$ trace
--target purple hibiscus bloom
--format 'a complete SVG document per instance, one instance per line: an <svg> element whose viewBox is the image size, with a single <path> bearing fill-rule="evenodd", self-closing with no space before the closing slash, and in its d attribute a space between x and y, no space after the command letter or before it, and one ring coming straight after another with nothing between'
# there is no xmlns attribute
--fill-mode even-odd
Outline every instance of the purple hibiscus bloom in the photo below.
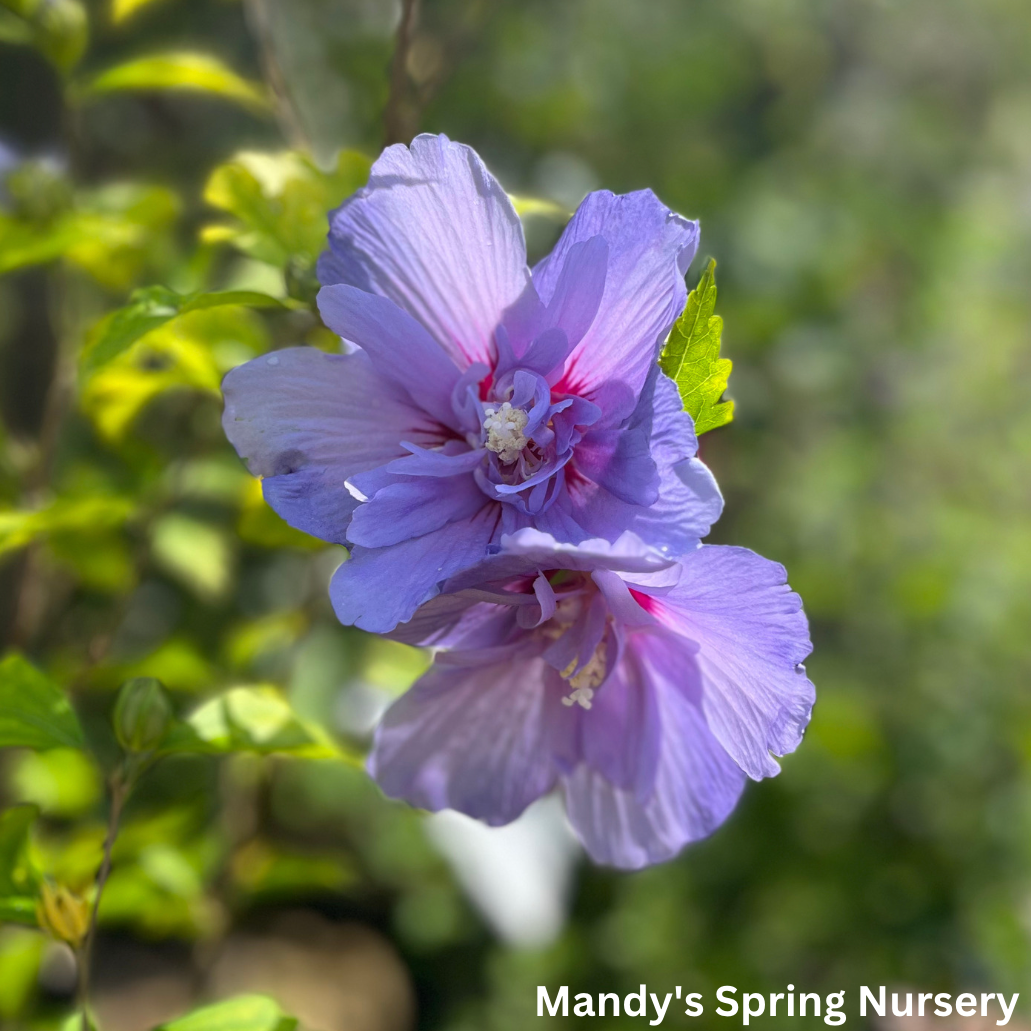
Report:
<svg viewBox="0 0 1031 1031"><path fill-rule="evenodd" d="M262 483L266 500L285 520L304 531L353 549L332 580L331 595L339 620L376 632L388 631L436 593L441 582L485 558L505 535L530 526L571 544L633 531L647 543L678 553L691 549L720 515L722 500L711 474L698 459L692 420L684 413L675 386L655 365L659 348L686 301L684 275L697 247L698 225L671 212L649 190L620 196L601 190L586 197L549 256L529 270L521 224L507 196L471 149L440 136L418 136L409 147L392 145L374 164L369 183L332 214L328 251L319 262L319 305L326 324L356 348L343 356L298 347L255 359L226 376L224 430Z"/></svg>
<svg viewBox="0 0 1031 1031"><path fill-rule="evenodd" d="M430 670L388 710L377 732L368 767L386 794L433 811L450 807L494 825L507 823L556 785L563 793L570 822L594 861L632 869L671 858L687 843L710 834L732 811L747 780L775 775L780 768L772 756L794 751L809 720L815 692L801 664L812 649L799 597L787 588L784 568L740 547L701 546L674 560L627 533L611 544L600 539L567 546L536 530L524 529L505 539L501 553L445 582L444 590L389 636L408 643L441 648Z"/></svg>

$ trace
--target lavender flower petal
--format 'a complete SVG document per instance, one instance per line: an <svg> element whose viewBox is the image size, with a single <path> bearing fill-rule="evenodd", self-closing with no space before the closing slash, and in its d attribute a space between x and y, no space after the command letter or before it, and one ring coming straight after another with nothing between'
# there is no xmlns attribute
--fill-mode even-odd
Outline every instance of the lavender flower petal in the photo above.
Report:
<svg viewBox="0 0 1031 1031"><path fill-rule="evenodd" d="M414 403L445 425L460 430L452 405L452 393L460 375L457 366L419 323L390 300L346 285L323 287L318 296L318 304L325 323L335 332L364 350L381 376L404 390Z"/></svg>
<svg viewBox="0 0 1031 1031"><path fill-rule="evenodd" d="M540 658L519 659L508 649L496 649L496 661L466 666L442 661L389 709L377 733L367 767L387 795L433 811L450 807L494 826L509 822L554 785L557 774L551 758L556 727L574 717L560 704L564 683Z"/></svg>
<svg viewBox="0 0 1031 1031"><path fill-rule="evenodd" d="M590 194L581 204L553 251L533 269L533 283L543 303L548 304L556 291L568 252L576 245L599 235L608 243L607 270L604 292L596 318L571 354L560 387L595 401L598 390L607 383L619 384L624 390L611 396L620 403L606 405L611 426L630 415L662 343L686 302L684 275L698 246L698 225L670 211L650 190L618 196L604 190Z"/></svg>
<svg viewBox="0 0 1031 1031"><path fill-rule="evenodd" d="M400 623L411 619L419 605L438 594L440 583L460 570L470 567L482 558L497 526L498 517L492 506L486 505L470 518L450 523L425 535L408 539L389 548L371 549L355 546L349 559L338 568L330 584L330 596L337 618L346 625L355 625L370 632L386 633Z"/></svg>
<svg viewBox="0 0 1031 1031"><path fill-rule="evenodd" d="M329 355L310 347L279 350L229 371L222 386L226 400L223 429L254 475L263 477L263 490L270 505L292 525L326 540L342 543L356 502L344 485L348 477L404 455L398 441L405 439L431 444L439 433L432 420L378 376L365 354Z"/></svg>
<svg viewBox="0 0 1031 1031"><path fill-rule="evenodd" d="M506 194L472 149L441 136L419 135L408 148L400 144L387 148L373 166L368 184L331 215L329 242L330 254L319 261L319 276L323 285L342 282L388 298L419 321L461 368L475 361L489 363L493 353L492 335L505 309L515 302L529 282L522 226Z"/></svg>
<svg viewBox="0 0 1031 1031"><path fill-rule="evenodd" d="M810 716L815 692L801 665L812 649L800 598L787 587L784 567L740 547L702 546L683 563L681 579L664 597L655 600L652 612L659 621L700 644L693 675L684 679L685 690L699 696L708 724L725 749L749 776L755 779L779 773L779 766L770 754L783 755L796 749Z"/></svg>

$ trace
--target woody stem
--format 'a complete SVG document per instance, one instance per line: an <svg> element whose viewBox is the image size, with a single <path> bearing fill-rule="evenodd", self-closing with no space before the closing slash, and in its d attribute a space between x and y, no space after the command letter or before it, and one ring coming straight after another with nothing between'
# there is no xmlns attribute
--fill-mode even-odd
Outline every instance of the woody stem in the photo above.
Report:
<svg viewBox="0 0 1031 1031"><path fill-rule="evenodd" d="M78 952L78 1007L81 1013L81 1031L90 1031L88 1008L90 970L96 932L98 912L102 894L111 870L113 848L117 837L123 808L134 784L137 771L130 767L116 771L110 780L111 799L102 860L96 879L95 894L86 933Z"/></svg>

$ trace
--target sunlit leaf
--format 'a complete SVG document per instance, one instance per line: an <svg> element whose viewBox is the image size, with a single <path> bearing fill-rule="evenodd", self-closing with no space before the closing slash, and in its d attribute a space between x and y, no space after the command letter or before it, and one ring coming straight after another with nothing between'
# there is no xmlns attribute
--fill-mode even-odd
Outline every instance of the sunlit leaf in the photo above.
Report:
<svg viewBox="0 0 1031 1031"><path fill-rule="evenodd" d="M103 823L99 821L93 822L80 821L61 833L40 836L33 841L34 849L38 852L40 868L46 871L48 876L60 883L86 889L93 881L101 863L106 829Z"/></svg>
<svg viewBox="0 0 1031 1031"><path fill-rule="evenodd" d="M88 812L99 799L101 788L101 775L93 760L81 750L55 749L44 752L29 752L22 755L11 765L10 782L13 796L20 802L34 804L45 814L70 818Z"/></svg>
<svg viewBox="0 0 1031 1031"><path fill-rule="evenodd" d="M40 874L30 854L29 841L31 829L38 816L38 808L30 805L17 805L0 813L0 923L9 922L35 926L37 922L36 908L40 881Z"/></svg>
<svg viewBox="0 0 1031 1031"><path fill-rule="evenodd" d="M18 45L32 45L34 37L31 25L24 19L19 17L10 11L4 6L0 6L0 42Z"/></svg>
<svg viewBox="0 0 1031 1031"><path fill-rule="evenodd" d="M232 550L225 534L213 525L173 512L154 523L151 533L151 548L156 561L168 572L205 600L214 600L222 596L228 588L232 571Z"/></svg>
<svg viewBox="0 0 1031 1031"><path fill-rule="evenodd" d="M113 533L98 532L94 529L87 535L75 532L69 533L56 532L49 536L48 545L51 556L83 586L98 592L112 594L124 594L134 586L137 573L129 545L123 536Z"/></svg>
<svg viewBox="0 0 1031 1031"><path fill-rule="evenodd" d="M533 217L541 217L564 223L568 221L571 216L571 212L561 205L553 201L541 198L510 194L509 199L520 218Z"/></svg>
<svg viewBox="0 0 1031 1031"><path fill-rule="evenodd" d="M160 1026L156 1031L290 1031L298 1025L296 1019L285 1015L273 999L259 995L244 995L198 1009L184 1016Z"/></svg>
<svg viewBox="0 0 1031 1031"><path fill-rule="evenodd" d="M173 727L162 746L162 752L197 752L213 754L237 752L253 752L261 754L287 754L307 758L356 760L342 750L319 728L301 720L281 693L272 686L234 687L205 702L186 720Z"/></svg>
<svg viewBox="0 0 1031 1031"><path fill-rule="evenodd" d="M164 642L153 652L138 662L118 668L114 673L113 679L119 682L132 677L143 676L155 677L172 690L185 691L198 691L210 685L213 674L212 667L191 641L181 638L173 638Z"/></svg>
<svg viewBox="0 0 1031 1031"><path fill-rule="evenodd" d="M696 433L700 434L729 423L733 419L734 404L732 400L721 401L732 367L732 361L720 357L722 318L713 314L716 300L715 261L711 259L696 288L689 294L685 310L675 323L659 359L660 367L676 383L686 411L694 418Z"/></svg>
<svg viewBox="0 0 1031 1031"><path fill-rule="evenodd" d="M65 259L88 273L103 285L119 290L126 289L138 276L147 262L163 246L169 230L179 213L180 203L175 193L164 187L134 183L113 183L76 196L73 226L77 237L65 252Z"/></svg>
<svg viewBox="0 0 1031 1031"><path fill-rule="evenodd" d="M12 923L37 926L37 901L35 897L23 896L0 896L0 923Z"/></svg>
<svg viewBox="0 0 1031 1031"><path fill-rule="evenodd" d="M155 250L178 213L178 200L172 192L161 187L125 183L110 185L76 195L69 207L43 220L0 213L0 273L62 259L84 270L104 285L114 289L124 289L138 275L149 254Z"/></svg>
<svg viewBox="0 0 1031 1031"><path fill-rule="evenodd" d="M31 997L35 988L45 945L45 937L38 932L16 927L6 927L0 930L0 1019L8 1021L20 1015ZM0 922L4 921L2 904L0 900Z"/></svg>
<svg viewBox="0 0 1031 1031"><path fill-rule="evenodd" d="M210 204L238 219L237 224L208 227L202 236L210 242L227 239L249 256L282 268L292 261L311 268L324 247L328 226L328 212L366 182L371 162L366 156L354 151L340 151L334 169L323 173L308 156L293 152L270 154L244 152L214 170L205 187L204 198Z"/></svg>
<svg viewBox="0 0 1031 1031"><path fill-rule="evenodd" d="M91 417L102 435L116 441L122 439L146 405L161 394L174 389L186 389L219 396L223 369L221 357L224 350L251 356L264 344L263 332L256 331L251 320L261 321L253 312L233 305L188 312L147 333L87 379L81 395L81 406Z"/></svg>
<svg viewBox="0 0 1031 1031"><path fill-rule="evenodd" d="M149 936L168 936L189 937L212 932L219 918L217 906L206 894L204 880L206 861L204 850L192 845L180 845L155 838L158 826L152 826L147 840L129 861L121 851L102 900L98 917L103 925L133 926Z"/></svg>
<svg viewBox="0 0 1031 1031"><path fill-rule="evenodd" d="M82 747L84 740L79 722L66 696L55 684L21 655L13 652L0 661L0 747L19 746L37 749Z"/></svg>
<svg viewBox="0 0 1031 1031"><path fill-rule="evenodd" d="M225 650L230 664L236 668L245 668L266 655L285 650L294 644L307 627L308 623L303 613L294 611L270 614L248 622L237 627L227 635Z"/></svg>
<svg viewBox="0 0 1031 1031"><path fill-rule="evenodd" d="M81 96L93 96L128 91L184 91L205 93L239 103L255 111L263 112L268 110L268 101L262 85L244 79L216 58L209 55L192 52L171 52L134 59L101 72L80 88Z"/></svg>
<svg viewBox="0 0 1031 1031"><path fill-rule="evenodd" d="M378 637L368 639L365 661L362 672L362 679L372 685L394 694L400 694L409 689L412 685L430 666L430 655L428 651Z"/></svg>
<svg viewBox="0 0 1031 1031"><path fill-rule="evenodd" d="M18 805L0 812L0 897L9 901L18 898L30 898L34 901L39 881L39 873L32 861L29 852L29 838L31 830L39 814L38 807L31 805Z"/></svg>
<svg viewBox="0 0 1031 1031"><path fill-rule="evenodd" d="M139 10L158 1L156 0L112 0L111 11L112 21L117 24L127 20Z"/></svg>
<svg viewBox="0 0 1031 1031"><path fill-rule="evenodd" d="M307 854L290 850L253 838L232 857L232 872L234 880L239 887L250 894L274 897L284 895L294 900L299 896L340 891L355 879L355 869L339 857Z"/></svg>
<svg viewBox="0 0 1031 1031"><path fill-rule="evenodd" d="M80 0L0 0L0 41L32 45L65 74L73 69L80 59L88 42L88 21L85 8Z"/></svg>
<svg viewBox="0 0 1031 1031"><path fill-rule="evenodd" d="M152 286L134 291L128 305L105 316L90 332L80 360L81 370L87 376L127 350L135 342L153 330L186 313L218 307L239 306L262 308L283 306L282 302L268 295L250 291L223 291L182 295L162 286Z"/></svg>
<svg viewBox="0 0 1031 1031"><path fill-rule="evenodd" d="M95 536L99 532L123 525L133 512L134 505L128 498L96 496L79 498L57 498L49 505L37 510L8 509L0 511L0 554L21 548L42 537L52 534Z"/></svg>
<svg viewBox="0 0 1031 1031"><path fill-rule="evenodd" d="M79 239L79 228L74 219L65 218L48 227L42 227L0 213L0 274L24 267L39 264L45 264L58 259Z"/></svg>

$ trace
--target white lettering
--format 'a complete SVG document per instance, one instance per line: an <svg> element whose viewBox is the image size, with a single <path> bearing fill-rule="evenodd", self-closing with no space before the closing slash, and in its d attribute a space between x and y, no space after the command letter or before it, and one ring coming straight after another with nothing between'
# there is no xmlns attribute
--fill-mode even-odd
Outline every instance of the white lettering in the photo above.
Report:
<svg viewBox="0 0 1031 1031"><path fill-rule="evenodd" d="M660 1009L658 998L654 992L649 994L656 1012L656 1019L649 1021L652 1026L661 1024L673 994L668 992Z"/></svg>
<svg viewBox="0 0 1031 1031"><path fill-rule="evenodd" d="M568 1016L568 1001L569 997L568 986L562 986L557 995L553 1005L549 994L545 986L538 986L537 1003L537 1017L544 1016L543 1010L546 1005L550 1016L558 1015L560 1003L562 1008L562 1016Z"/></svg>
<svg viewBox="0 0 1031 1031"><path fill-rule="evenodd" d="M737 992L737 988L732 986L722 986L717 992L717 999L726 1006L731 1007L726 1013L722 1008L717 1008L716 1013L721 1016L728 1017L736 1015L738 1011L739 1007L737 1000L727 997L727 993L733 994Z"/></svg>
<svg viewBox="0 0 1031 1031"><path fill-rule="evenodd" d="M866 1008L868 1001L878 1016L882 1017L886 1017L886 990L884 986L880 986L879 995L877 1000L867 986L860 986L860 1015L865 1017L868 1014Z"/></svg>
<svg viewBox="0 0 1031 1031"><path fill-rule="evenodd" d="M642 984L638 993L630 993L625 996L623 1003L624 1009L624 1013L629 1016L644 1016L646 1012L647 1001L646 998L646 986ZM631 1001L639 1004L635 1011L631 1009Z"/></svg>
<svg viewBox="0 0 1031 1031"><path fill-rule="evenodd" d="M955 1003L955 1009L957 1014L961 1016L972 1016L976 1015L977 1007L977 998L974 994L965 993L957 996Z"/></svg>
<svg viewBox="0 0 1031 1031"><path fill-rule="evenodd" d="M586 993L580 993L575 996L574 1013L575 1016L588 1016L595 1017L595 1012L592 997Z"/></svg>
<svg viewBox="0 0 1031 1031"><path fill-rule="evenodd" d="M1000 992L997 997L1005 1019L995 1022L1000 1026L1004 1026L1009 1022L1019 997L1019 993L1014 993L1008 1007L1003 995Z"/></svg>

